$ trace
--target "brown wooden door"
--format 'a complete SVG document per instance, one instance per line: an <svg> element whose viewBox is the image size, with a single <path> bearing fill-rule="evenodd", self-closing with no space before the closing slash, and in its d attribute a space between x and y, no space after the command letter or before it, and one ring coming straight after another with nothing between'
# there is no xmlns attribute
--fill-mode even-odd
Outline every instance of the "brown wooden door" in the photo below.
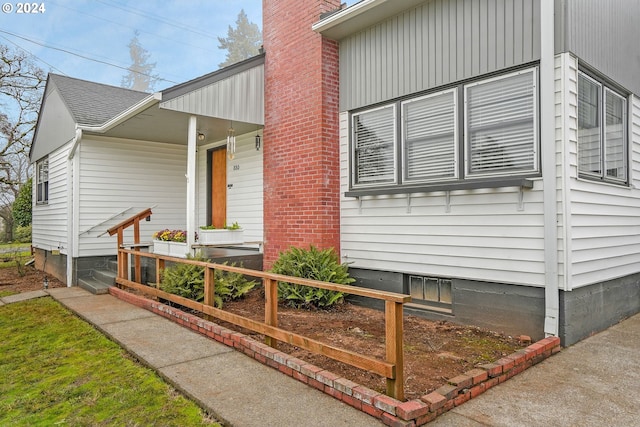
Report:
<svg viewBox="0 0 640 427"><path fill-rule="evenodd" d="M211 157L212 170L211 179L211 208L212 216L211 221L212 225L218 228L224 227L226 219L226 212L227 208L226 203L227 179L226 164L226 149L218 149L211 152Z"/></svg>

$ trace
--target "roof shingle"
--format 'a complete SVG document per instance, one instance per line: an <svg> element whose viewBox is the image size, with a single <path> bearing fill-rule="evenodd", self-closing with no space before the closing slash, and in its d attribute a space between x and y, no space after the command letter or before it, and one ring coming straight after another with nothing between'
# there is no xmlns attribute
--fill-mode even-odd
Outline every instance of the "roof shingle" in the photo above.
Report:
<svg viewBox="0 0 640 427"><path fill-rule="evenodd" d="M77 124L89 126L100 126L151 94L147 93L73 78L50 73L49 77L58 89Z"/></svg>

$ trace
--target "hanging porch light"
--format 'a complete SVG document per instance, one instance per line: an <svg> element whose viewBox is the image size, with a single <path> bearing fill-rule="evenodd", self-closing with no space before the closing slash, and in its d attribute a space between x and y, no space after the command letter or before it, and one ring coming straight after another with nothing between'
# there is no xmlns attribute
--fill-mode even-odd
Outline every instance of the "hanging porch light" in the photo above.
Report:
<svg viewBox="0 0 640 427"><path fill-rule="evenodd" d="M232 126L232 122L231 125L228 130L227 133L227 147L226 145L227 155L229 159L229 160L233 160L235 156L236 146L236 142L235 131Z"/></svg>

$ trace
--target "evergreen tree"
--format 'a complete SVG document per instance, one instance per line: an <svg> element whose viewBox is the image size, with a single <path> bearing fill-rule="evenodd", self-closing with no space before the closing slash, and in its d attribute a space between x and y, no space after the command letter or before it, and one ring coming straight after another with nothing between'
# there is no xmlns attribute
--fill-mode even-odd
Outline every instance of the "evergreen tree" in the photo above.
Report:
<svg viewBox="0 0 640 427"><path fill-rule="evenodd" d="M130 57L133 63L129 68L129 73L122 78L121 86L127 88L139 91L148 92L153 92L155 85L159 79L159 75L153 73L156 63L152 63L148 62L150 58L149 52L143 48L138 39L139 31L136 30L133 37L128 45Z"/></svg>
<svg viewBox="0 0 640 427"><path fill-rule="evenodd" d="M32 220L32 178L29 178L21 187L17 197L13 205L13 212L12 212L15 225L22 227L25 227L31 224Z"/></svg>
<svg viewBox="0 0 640 427"><path fill-rule="evenodd" d="M258 54L262 41L262 35L258 25L249 21L247 16L243 9L242 9L238 16L235 29L229 26L226 39L218 36L219 48L227 50L226 60L218 65L220 68L225 67L249 58Z"/></svg>

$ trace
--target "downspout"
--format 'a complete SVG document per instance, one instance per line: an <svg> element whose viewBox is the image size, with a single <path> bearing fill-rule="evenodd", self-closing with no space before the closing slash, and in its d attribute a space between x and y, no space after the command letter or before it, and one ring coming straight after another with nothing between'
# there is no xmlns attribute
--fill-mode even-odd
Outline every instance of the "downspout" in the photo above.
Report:
<svg viewBox="0 0 640 427"><path fill-rule="evenodd" d="M77 150L83 135L82 130L76 125L75 137L72 142L72 146L67 161L67 175L66 179L67 199L67 216L68 220L67 229L67 247L66 270L66 283L69 288L74 284L73 278L74 274L74 265L73 261L77 256L77 235L76 231L78 224L76 208L76 202L77 186L74 178L77 176L76 169L77 162L75 156Z"/></svg>
<svg viewBox="0 0 640 427"><path fill-rule="evenodd" d="M543 180L544 232L545 299L545 313L544 330L545 336L558 336L559 330L559 293L558 270L558 243L557 200L556 146L555 135L555 60L554 29L555 21L554 0L540 0L540 46L541 50L540 67L540 131L542 171Z"/></svg>

